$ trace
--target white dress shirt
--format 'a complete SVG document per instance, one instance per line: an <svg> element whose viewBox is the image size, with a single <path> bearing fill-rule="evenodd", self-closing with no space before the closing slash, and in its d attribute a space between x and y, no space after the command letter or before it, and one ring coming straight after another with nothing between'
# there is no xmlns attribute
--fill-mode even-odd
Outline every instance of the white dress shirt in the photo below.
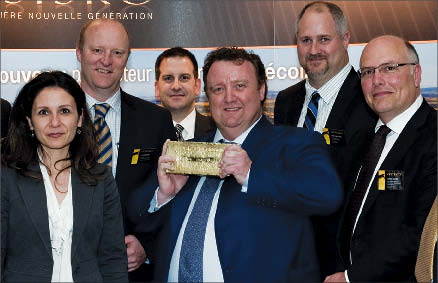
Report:
<svg viewBox="0 0 438 283"><path fill-rule="evenodd" d="M184 139L185 140L193 139L194 137L195 128L196 112L195 107L190 114L184 118L181 122L177 123L176 121L173 121L173 125L179 124L184 128L182 132L182 136Z"/></svg>
<svg viewBox="0 0 438 283"><path fill-rule="evenodd" d="M319 94L321 98L318 103L318 113L316 119L314 130L315 131L322 133L322 130L325 126L329 116L332 108L335 102L338 95L339 91L348 75L352 67L348 62L347 65L342 69L333 77L322 86L318 89L316 89L310 85L309 81L307 79L305 85L306 93L300 117L297 126L299 127L303 127L304 122L310 100L313 92L316 90Z"/></svg>
<svg viewBox="0 0 438 283"><path fill-rule="evenodd" d="M219 259L215 235L215 230L214 221L223 180L219 184L218 188L212 201L212 204L207 222L206 231L204 242L203 261L203 282L224 282L222 270ZM169 269L168 282L178 282L179 261L183 237L186 225L200 190L206 178L204 175L200 179L195 190L194 194L183 222L179 233L175 247L173 252ZM230 141L241 145L245 140L247 136L254 126L260 121L261 116L256 122L252 124L249 128L234 140ZM149 211L151 213L158 210L161 207L167 203L167 202L159 206L157 204L157 189L154 197L151 201ZM222 139L226 140L217 128L213 142L217 142ZM248 182L250 171L249 171L246 177L246 181L242 187L241 192L246 193L248 189Z"/></svg>
<svg viewBox="0 0 438 283"><path fill-rule="evenodd" d="M47 201L47 205L49 221L50 238L51 240L53 264L52 277L51 282L73 282L71 262L71 249L73 229L73 213L72 196L71 173L70 173L67 193L63 201L59 204L49 177L46 167L40 163L40 167L43 177Z"/></svg>
<svg viewBox="0 0 438 283"><path fill-rule="evenodd" d="M362 201L357 217L356 217L353 229L353 234L356 227L357 222L360 216L368 194L371 185L379 169L391 149L406 125L415 113L420 107L423 101L423 96L419 95L412 105L403 112L395 117L385 125L391 129L391 132L387 135L384 147L381 154L369 184L366 192ZM379 131L378 130L384 123L379 119L377 123L375 128L375 132ZM349 281L347 271L345 271L345 275L348 283ZM350 260L351 264L353 263L351 256L351 250L350 252Z"/></svg>
<svg viewBox="0 0 438 283"><path fill-rule="evenodd" d="M118 154L118 150L120 138L121 118L121 93L120 88L116 93L104 102L99 101L90 96L91 95L86 94L86 100L87 104L91 117L92 121L94 121L95 114L95 110L94 105L97 104L106 103L110 105L110 108L105 116L105 120L110 129L111 136L112 140L112 173L115 178L116 172Z"/></svg>

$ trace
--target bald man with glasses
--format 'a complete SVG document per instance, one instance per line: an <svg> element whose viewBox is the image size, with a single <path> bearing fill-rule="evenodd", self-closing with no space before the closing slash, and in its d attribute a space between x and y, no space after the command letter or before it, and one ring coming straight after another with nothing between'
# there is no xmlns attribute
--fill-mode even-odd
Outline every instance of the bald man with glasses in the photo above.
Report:
<svg viewBox="0 0 438 283"><path fill-rule="evenodd" d="M421 68L416 50L407 40L394 36L381 36L370 41L362 53L359 72L363 91L367 104L380 117L374 129L375 133L370 139L367 148L363 149L364 155L360 164L352 168L350 182L348 186L350 192L346 201L337 240L339 255L338 272L326 277L326 282L414 281L415 263L422 229L437 192L437 113L423 98L420 92Z"/></svg>

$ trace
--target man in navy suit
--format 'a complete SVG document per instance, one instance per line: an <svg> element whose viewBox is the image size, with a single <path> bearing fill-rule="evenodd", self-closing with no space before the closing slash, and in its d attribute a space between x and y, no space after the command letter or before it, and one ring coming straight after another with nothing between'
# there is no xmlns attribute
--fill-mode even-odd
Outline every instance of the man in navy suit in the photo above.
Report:
<svg viewBox="0 0 438 283"><path fill-rule="evenodd" d="M259 56L238 48L221 48L209 53L205 61L203 77L211 111L218 130L201 141L214 142L223 141L236 143L226 146L219 164L221 178L167 174L166 170L173 166L174 156L162 155L158 163L158 190L153 179L130 198L139 209L130 212L162 220L156 247L155 279L159 281L200 282L309 282L319 280L319 267L316 258L313 230L309 216L316 214L329 214L338 208L342 200L340 185L320 134L297 128L281 126L275 127L262 115L262 106L267 90L265 70ZM209 193L210 199L207 211L203 205ZM198 219L205 219L201 230ZM148 196L143 192L151 188L152 192ZM215 180L216 186L206 186Z"/></svg>
<svg viewBox="0 0 438 283"><path fill-rule="evenodd" d="M198 72L198 64L194 55L189 51L180 47L173 47L166 50L159 55L155 64L155 75L156 79L155 86L155 94L157 98L161 100L162 105L171 112L174 126L175 126L177 136L182 140L187 140L202 136L215 129L215 125L212 119L199 113L196 109L195 102L200 93L201 83Z"/></svg>
<svg viewBox="0 0 438 283"><path fill-rule="evenodd" d="M82 27L76 49L77 58L81 65L81 86L86 94L87 104L92 117L96 117L96 105L107 105L108 111L105 116L105 122L108 126L111 137L112 160L110 164L119 190L125 229L125 243L127 247L129 277L131 281L148 281L152 279L152 268L144 264L148 247L148 241L147 237L140 238L132 233L132 226L126 217L127 197L130 190L142 184L150 174L155 174L154 168L164 142L168 138L175 139L175 135L170 114L167 110L152 103L128 94L121 89L120 84L130 53L130 45L128 33L120 22L108 19L100 19L89 22Z"/></svg>
<svg viewBox="0 0 438 283"><path fill-rule="evenodd" d="M421 68L416 50L407 40L394 36L381 36L369 41L361 56L360 67L361 83L365 98L370 108L379 116L373 140L381 139L379 154L375 149L374 142L369 144L370 150L363 150L373 154L366 154L363 160L351 168L350 194L347 198L338 236L339 264L337 272L327 277L326 282L371 282L414 281L415 262L424 223L437 193L437 113L423 98L420 92ZM378 137L383 128L387 136Z"/></svg>

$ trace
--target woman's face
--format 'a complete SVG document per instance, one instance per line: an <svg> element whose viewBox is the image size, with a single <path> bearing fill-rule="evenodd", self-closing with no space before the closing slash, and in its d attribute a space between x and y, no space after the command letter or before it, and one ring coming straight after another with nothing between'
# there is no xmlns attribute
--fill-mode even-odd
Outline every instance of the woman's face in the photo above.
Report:
<svg viewBox="0 0 438 283"><path fill-rule="evenodd" d="M27 117L30 129L34 131L37 138L46 152L58 153L66 156L70 145L76 134L77 128L82 126L82 115L78 114L76 103L73 96L60 87L46 87L37 94L32 106L31 117Z"/></svg>

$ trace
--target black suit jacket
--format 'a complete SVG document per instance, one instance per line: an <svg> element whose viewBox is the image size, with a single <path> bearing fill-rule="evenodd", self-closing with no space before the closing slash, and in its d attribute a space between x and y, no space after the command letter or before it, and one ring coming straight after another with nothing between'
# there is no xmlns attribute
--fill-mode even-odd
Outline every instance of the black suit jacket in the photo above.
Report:
<svg viewBox="0 0 438 283"><path fill-rule="evenodd" d="M0 119L1 127L1 138L6 137L8 129L9 115L10 117L11 106L7 100L1 99L0 98L1 104L1 121Z"/></svg>
<svg viewBox="0 0 438 283"><path fill-rule="evenodd" d="M415 262L423 225L437 193L437 113L424 100L421 106L407 124L381 165L380 170L397 170L404 173L404 183L403 190L377 190L377 177L373 181L353 235L351 239L351 253L353 265L349 265L348 241L342 219L338 242L342 265L337 270L342 271L347 269L350 282L359 281L363 282L376 281L414 281L414 274ZM354 167L355 174L351 173L350 187L354 186L355 180L360 164ZM345 205L349 202L349 196Z"/></svg>
<svg viewBox="0 0 438 283"><path fill-rule="evenodd" d="M115 180L118 186L124 215L126 210L128 193L133 189L137 187L145 181L150 175L157 173L152 170L161 154L162 147L166 139L175 139L175 134L171 116L169 111L159 106L121 91L121 123L119 148ZM130 235L131 231L130 222L124 216L125 222L125 233ZM133 164L132 158L136 149L140 150L138 162Z"/></svg>
<svg viewBox="0 0 438 283"><path fill-rule="evenodd" d="M103 180L99 181L98 186L89 186L81 181L76 171L72 169L71 175L73 212L73 230L71 252L72 275L75 282L99 282L104 281L127 282L127 265L126 250L123 237L123 227L120 203L117 188L112 175L108 169ZM1 258L2 282L51 282L53 263L47 205L47 200L43 180L35 179L18 174L16 170L2 165L1 186ZM34 161L30 166L31 170L40 171L38 163Z"/></svg>
<svg viewBox="0 0 438 283"><path fill-rule="evenodd" d="M212 118L207 116L205 116L196 111L195 126L194 136L195 138L200 137L209 133L210 132L215 130L216 128L215 124Z"/></svg>
<svg viewBox="0 0 438 283"><path fill-rule="evenodd" d="M121 125L118 157L115 180L119 189L120 196L124 218L125 235L132 234L139 240L148 255L152 253L150 242L152 237L148 234L139 234L133 233L133 224L131 220L126 217L126 210L128 205L128 196L130 192L141 184L152 174L156 174L154 168L161 153L163 145L166 139L176 139L173 125L171 115L169 111L155 104L133 96L121 90ZM152 268L143 264L140 268L135 271L129 273L130 281L148 281L152 279ZM137 162L133 162L134 150L140 150L139 157Z"/></svg>
<svg viewBox="0 0 438 283"><path fill-rule="evenodd" d="M363 153L363 148L366 143L366 139L373 130L378 117L371 111L365 101L362 91L359 77L355 70L352 68L340 89L327 121L325 127L329 129L336 129L344 131L344 142L337 144L330 144L329 149L331 154L331 158L337 170L343 185L349 180L349 169L352 163L356 162L360 158ZM340 215L343 210L340 209L330 216L318 217L313 217L319 262L321 267L321 280L330 275L336 271L336 262L333 260L336 256L336 236ZM274 119L274 124L284 124L296 127L303 107L307 107L307 105L303 105L306 93L305 86L305 80L304 80L280 92L277 97L275 102ZM344 186L345 195L347 193Z"/></svg>

